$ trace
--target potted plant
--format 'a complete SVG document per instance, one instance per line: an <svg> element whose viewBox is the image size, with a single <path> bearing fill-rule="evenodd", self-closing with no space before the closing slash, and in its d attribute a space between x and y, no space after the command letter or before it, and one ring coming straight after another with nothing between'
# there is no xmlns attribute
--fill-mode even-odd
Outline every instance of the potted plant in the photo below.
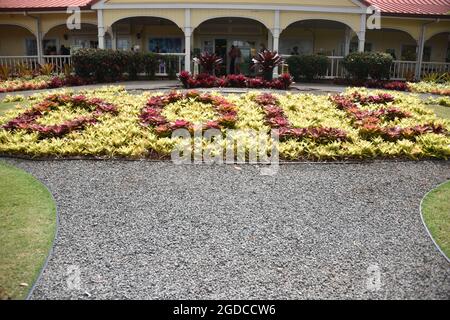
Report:
<svg viewBox="0 0 450 320"><path fill-rule="evenodd" d="M282 64L282 59L279 54L275 51L264 50L263 52L258 53L254 59L253 57L254 68L259 71L262 72L263 76L266 81L271 81L273 78L273 69Z"/></svg>

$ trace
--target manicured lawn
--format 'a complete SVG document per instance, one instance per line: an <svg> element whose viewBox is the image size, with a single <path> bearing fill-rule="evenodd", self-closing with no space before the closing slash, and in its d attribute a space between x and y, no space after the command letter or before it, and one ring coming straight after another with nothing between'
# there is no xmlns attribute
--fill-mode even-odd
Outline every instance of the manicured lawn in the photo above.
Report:
<svg viewBox="0 0 450 320"><path fill-rule="evenodd" d="M449 181L429 193L422 203L422 211L425 222L433 237L444 253L450 258L450 181Z"/></svg>
<svg viewBox="0 0 450 320"><path fill-rule="evenodd" d="M0 161L0 295L0 299L21 299L25 298L36 278L47 256L54 237L56 225L56 208L50 193L42 184L29 174L5 163Z"/></svg>

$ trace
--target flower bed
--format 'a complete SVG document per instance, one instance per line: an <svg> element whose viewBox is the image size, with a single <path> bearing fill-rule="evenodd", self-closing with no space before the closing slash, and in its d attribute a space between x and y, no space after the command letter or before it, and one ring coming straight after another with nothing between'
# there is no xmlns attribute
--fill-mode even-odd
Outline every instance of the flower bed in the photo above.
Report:
<svg viewBox="0 0 450 320"><path fill-rule="evenodd" d="M450 122L436 117L418 97L396 92L391 94L380 92L369 94L367 90L351 90L340 96L332 97L289 93L282 95L251 92L241 95L200 94L196 92L157 94L132 94L116 87L82 91L83 98L79 98L67 89L58 91L56 96L39 93L25 99L24 104L31 102L35 105L28 109L19 108L8 111L0 119L0 154L54 157L81 156L138 158L168 157L177 145L180 139L169 136L174 129L183 128L190 130L195 126L205 129L213 128L222 132L224 137L234 129L234 141L243 142L245 154L258 147L244 132L251 130L261 132L270 144L264 149L269 155L273 145L271 129L279 129L280 143L276 145L282 158L292 160L372 159L377 158L441 158L446 159L450 157ZM81 125L72 123L56 130L51 127L82 117L94 117L95 121L83 120ZM200 144L204 150L212 148L212 141L203 137ZM230 147L228 139L222 139L221 146L225 148ZM162 125L166 126L164 130L157 129ZM114 102L112 107L107 101Z"/></svg>
<svg viewBox="0 0 450 320"><path fill-rule="evenodd" d="M279 137L281 141L285 141L291 139L299 140L308 139L318 142L345 141L347 137L346 132L340 129L324 127L307 127L305 128L293 127L280 105L279 99L271 94L267 93L255 97L255 102L263 108L265 114L266 122L272 129L279 129Z"/></svg>
<svg viewBox="0 0 450 320"><path fill-rule="evenodd" d="M28 79L30 78L18 78L11 80L0 81L0 93L9 92L23 91L28 90L36 90L54 88L58 88L66 86L75 86L84 85L93 82L88 80L83 79L77 76L37 76L39 77Z"/></svg>
<svg viewBox="0 0 450 320"><path fill-rule="evenodd" d="M350 85L369 88L382 89L418 93L427 93L439 95L450 96L450 83L436 83L423 81L419 82L390 81L384 80L371 80L360 82L356 81L351 81L340 79L336 79L333 83L340 85Z"/></svg>
<svg viewBox="0 0 450 320"><path fill-rule="evenodd" d="M2 126L2 129L8 130L13 132L17 130L23 130L30 133L37 133L40 138L61 137L70 132L76 130L80 130L89 125L95 124L104 113L116 113L117 109L114 105L107 103L100 99L93 98L89 99L81 95L77 96L61 95L52 95L47 97L42 101ZM67 120L60 124L46 125L38 123L39 119L61 108L80 109L88 110L91 114L87 116L80 116L70 120Z"/></svg>
<svg viewBox="0 0 450 320"><path fill-rule="evenodd" d="M184 88L205 88L222 87L245 88L266 88L280 90L288 90L292 82L292 77L288 74L283 74L278 78L268 81L267 81L260 77L252 78L241 74L233 75L228 75L225 77L218 77L203 73L194 77L188 72L184 71L180 73L179 78Z"/></svg>
<svg viewBox="0 0 450 320"><path fill-rule="evenodd" d="M171 135L174 130L183 128L193 132L194 126L198 126L204 130L211 129L219 129L234 128L237 118L237 107L222 97L209 94L201 94L195 91L191 91L184 94L176 92L172 92L166 95L160 95L151 97L142 111L140 116L141 122L144 126L150 126L154 128L156 134L161 137L166 137ZM198 102L204 105L211 105L217 115L216 119L209 120L205 123L195 123L181 119L177 119L172 122L163 115L164 108L169 104L178 103L182 103L184 108L194 102Z"/></svg>
<svg viewBox="0 0 450 320"><path fill-rule="evenodd" d="M375 96L363 96L356 92L348 96L339 95L331 98L338 108L347 112L352 119L353 126L359 130L359 135L365 139L373 139L379 137L385 140L392 141L396 141L402 139L413 139L426 133L447 134L448 132L443 124L436 124L432 123L406 127L382 125L398 119L411 118L412 114L394 107L388 108L381 108L373 110L362 110L357 103L361 105L384 105L395 100L394 97L388 94L379 94Z"/></svg>

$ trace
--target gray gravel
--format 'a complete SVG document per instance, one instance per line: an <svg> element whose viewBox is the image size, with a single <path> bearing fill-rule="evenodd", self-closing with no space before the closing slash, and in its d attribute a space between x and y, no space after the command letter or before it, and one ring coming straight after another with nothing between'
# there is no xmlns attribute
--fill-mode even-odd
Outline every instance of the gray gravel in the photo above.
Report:
<svg viewBox="0 0 450 320"><path fill-rule="evenodd" d="M260 299L364 298L450 299L450 266L433 245L421 222L418 204L426 192L441 182L450 179L450 162L380 162L360 164L299 164L282 166L276 177L260 176L258 166L243 165L238 170L235 166L177 165L170 163L103 161L45 161L7 160L13 164L28 171L45 183L55 196L60 216L59 233L52 256L33 294L32 299L114 299L118 298L167 299ZM368 286L369 280L375 278L377 268L380 272L381 286ZM73 267L80 270L79 287L74 277Z"/></svg>

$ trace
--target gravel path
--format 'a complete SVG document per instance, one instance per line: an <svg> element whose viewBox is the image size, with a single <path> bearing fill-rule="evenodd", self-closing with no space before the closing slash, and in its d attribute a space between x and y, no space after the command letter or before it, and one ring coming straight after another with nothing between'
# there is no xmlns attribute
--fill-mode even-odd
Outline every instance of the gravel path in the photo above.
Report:
<svg viewBox="0 0 450 320"><path fill-rule="evenodd" d="M274 177L261 176L257 166L176 166L171 163L100 161L48 161L7 160L13 164L28 171L45 183L55 196L60 218L59 233L52 256L33 294L32 299L70 298L75 299L132 298L155 299L214 299L219 298L252 299L361 298L427 298L450 299L450 266L437 251L422 225L419 213L419 203L426 192L438 184L450 178L450 162L380 162L360 164L301 164L281 166L279 173ZM80 270L80 283L76 279L76 270Z"/></svg>

